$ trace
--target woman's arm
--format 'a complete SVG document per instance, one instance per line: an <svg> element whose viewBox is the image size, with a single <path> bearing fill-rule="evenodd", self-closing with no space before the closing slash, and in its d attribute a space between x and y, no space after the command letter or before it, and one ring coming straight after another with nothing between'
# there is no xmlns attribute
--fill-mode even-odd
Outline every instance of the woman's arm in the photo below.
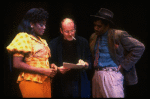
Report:
<svg viewBox="0 0 150 99"><path fill-rule="evenodd" d="M57 72L55 69L52 69L48 68L50 69L40 68L34 67L29 65L24 62L23 61L23 57L19 56L13 56L13 67L19 69L32 73L35 73L44 75L52 77L54 77Z"/></svg>

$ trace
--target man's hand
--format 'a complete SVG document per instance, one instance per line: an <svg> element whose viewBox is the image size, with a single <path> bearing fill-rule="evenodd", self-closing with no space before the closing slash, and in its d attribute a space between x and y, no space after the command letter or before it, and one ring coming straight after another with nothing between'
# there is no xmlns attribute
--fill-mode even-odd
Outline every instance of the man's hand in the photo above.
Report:
<svg viewBox="0 0 150 99"><path fill-rule="evenodd" d="M57 68L59 69L58 70L63 74L64 74L71 69L66 68L62 66Z"/></svg>
<svg viewBox="0 0 150 99"><path fill-rule="evenodd" d="M123 68L120 64L117 70L117 72L122 71L123 71Z"/></svg>
<svg viewBox="0 0 150 99"><path fill-rule="evenodd" d="M89 64L88 63L83 61L83 60L80 59L77 64L78 65L83 65L86 70L89 66Z"/></svg>

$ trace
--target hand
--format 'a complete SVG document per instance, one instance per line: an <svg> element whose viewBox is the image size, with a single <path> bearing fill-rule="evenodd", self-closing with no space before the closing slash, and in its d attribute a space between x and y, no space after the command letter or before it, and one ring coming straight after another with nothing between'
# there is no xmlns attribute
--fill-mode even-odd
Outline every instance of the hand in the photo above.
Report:
<svg viewBox="0 0 150 99"><path fill-rule="evenodd" d="M120 64L117 70L117 72L122 71L123 71L123 68Z"/></svg>
<svg viewBox="0 0 150 99"><path fill-rule="evenodd" d="M44 72L45 75L51 77L52 78L56 75L57 71L54 69L48 68L50 69L45 69Z"/></svg>
<svg viewBox="0 0 150 99"><path fill-rule="evenodd" d="M51 68L56 70L56 72L58 68L53 62L51 65Z"/></svg>
<svg viewBox="0 0 150 99"><path fill-rule="evenodd" d="M77 64L78 65L83 65L86 70L89 66L89 64L88 63L83 61L83 60L80 59Z"/></svg>
<svg viewBox="0 0 150 99"><path fill-rule="evenodd" d="M50 69L50 77L52 78L56 75L57 71L56 69Z"/></svg>
<svg viewBox="0 0 150 99"><path fill-rule="evenodd" d="M71 69L67 68L66 68L62 66L57 68L59 69L58 70L63 74L64 74Z"/></svg>

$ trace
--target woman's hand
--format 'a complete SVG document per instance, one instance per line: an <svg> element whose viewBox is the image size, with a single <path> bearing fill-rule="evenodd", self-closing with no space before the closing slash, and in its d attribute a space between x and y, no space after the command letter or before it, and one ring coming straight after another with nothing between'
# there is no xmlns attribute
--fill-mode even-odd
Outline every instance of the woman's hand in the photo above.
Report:
<svg viewBox="0 0 150 99"><path fill-rule="evenodd" d="M53 62L53 65L52 63L50 67L52 68L50 68L45 71L45 75L51 77L52 78L56 75L57 71L57 67Z"/></svg>
<svg viewBox="0 0 150 99"><path fill-rule="evenodd" d="M53 62L51 65L51 68L56 70L56 72L58 68Z"/></svg>
<svg viewBox="0 0 150 99"><path fill-rule="evenodd" d="M50 69L46 69L44 72L44 75L48 76L52 78L56 75L57 71L55 69L49 68Z"/></svg>

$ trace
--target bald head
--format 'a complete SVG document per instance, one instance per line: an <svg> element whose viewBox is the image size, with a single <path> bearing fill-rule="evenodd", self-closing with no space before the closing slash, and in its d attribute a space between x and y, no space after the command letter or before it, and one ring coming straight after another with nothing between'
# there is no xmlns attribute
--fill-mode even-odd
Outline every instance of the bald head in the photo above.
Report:
<svg viewBox="0 0 150 99"><path fill-rule="evenodd" d="M66 27L74 26L75 27L74 21L73 20L69 18L64 18L66 19L63 19L61 23L61 27L62 29Z"/></svg>
<svg viewBox="0 0 150 99"><path fill-rule="evenodd" d="M73 39L74 36L75 38L75 30L76 32L74 21L73 20L69 18L66 18L61 21L61 26L60 31L63 35L65 40L72 41Z"/></svg>

